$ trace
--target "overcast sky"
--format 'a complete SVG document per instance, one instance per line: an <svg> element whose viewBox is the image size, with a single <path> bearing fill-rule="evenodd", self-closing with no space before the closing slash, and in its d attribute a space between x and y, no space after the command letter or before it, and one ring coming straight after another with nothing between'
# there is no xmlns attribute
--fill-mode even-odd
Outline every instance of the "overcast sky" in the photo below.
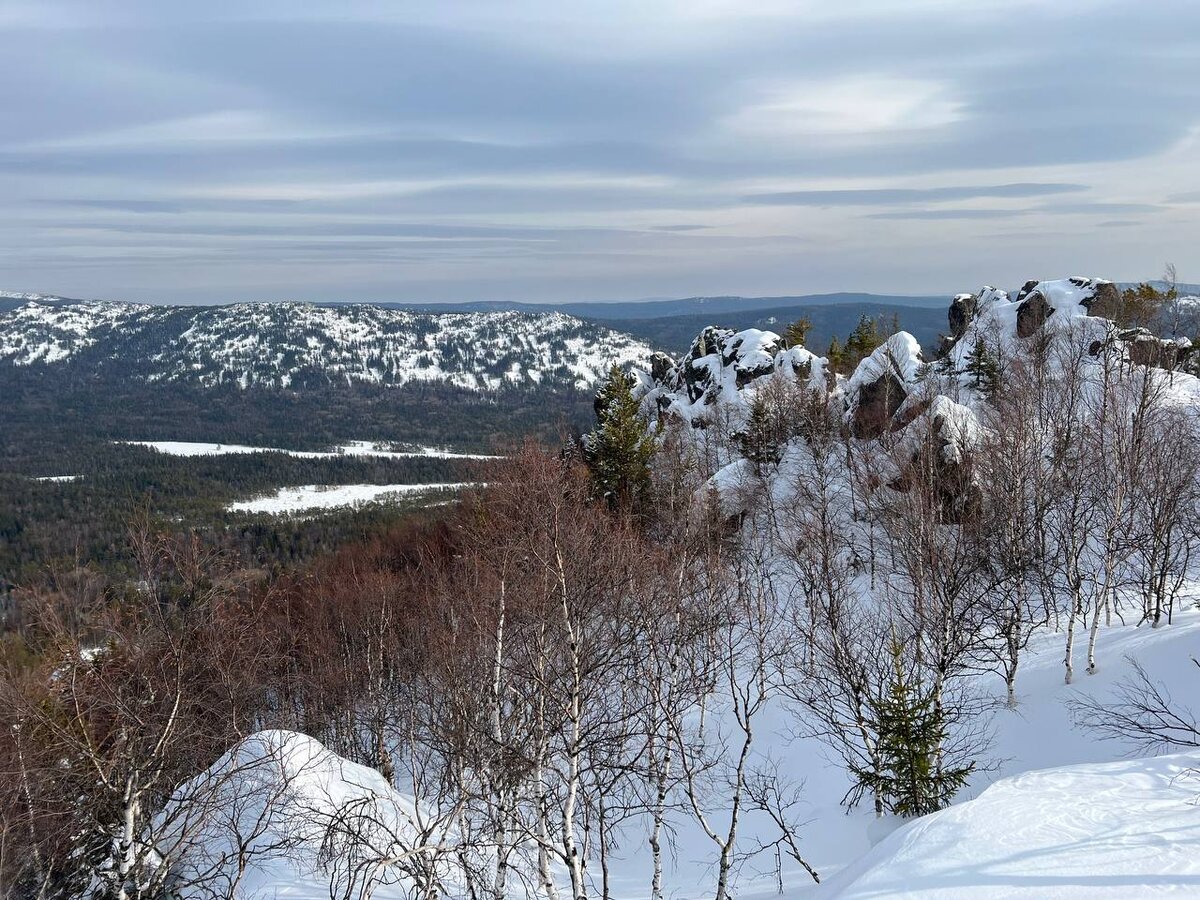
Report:
<svg viewBox="0 0 1200 900"><path fill-rule="evenodd" d="M1075 273L1129 280L1156 277L1171 260L1183 280L1200 281L1200 2L1196 0L791 0L425 0L418 2L203 0L0 0L0 288L126 299L198 302L244 299L551 300L863 290L899 293L951 292Z"/></svg>

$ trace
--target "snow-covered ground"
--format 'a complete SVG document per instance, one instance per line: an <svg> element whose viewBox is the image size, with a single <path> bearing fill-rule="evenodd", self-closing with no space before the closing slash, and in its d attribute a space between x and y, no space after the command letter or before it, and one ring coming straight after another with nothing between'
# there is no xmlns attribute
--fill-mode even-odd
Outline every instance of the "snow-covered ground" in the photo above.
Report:
<svg viewBox="0 0 1200 900"><path fill-rule="evenodd" d="M402 450L390 449L390 445L367 441L353 441L339 446L333 451L302 451L234 444L179 441L141 441L133 440L119 443L146 447L168 455L187 457L236 454L279 453L302 458L338 458L350 456L364 456L388 458L432 458L486 460L497 459L502 457L486 454L464 453L442 448L424 447Z"/></svg>
<svg viewBox="0 0 1200 900"><path fill-rule="evenodd" d="M996 740L990 753L999 768L976 776L952 808L906 825L848 867L828 888L838 898L901 897L988 898L1095 897L1200 896L1200 751L1149 759L1128 759L1130 747L1101 740L1075 726L1068 704L1076 697L1110 697L1118 683L1131 673L1130 659L1136 660L1153 680L1172 686L1177 702L1200 696L1200 672L1191 660L1200 654L1200 613L1193 609L1180 614L1173 625L1162 628L1116 626L1102 630L1098 644L1099 672L1063 685L1062 636L1048 632L1036 637L1019 680L1020 705L1016 711L999 708L994 724Z"/></svg>
<svg viewBox="0 0 1200 900"><path fill-rule="evenodd" d="M232 512L284 514L315 510L357 506L369 503L386 502L409 496L459 490L472 487L475 483L462 482L456 483L393 484L385 485L364 484L342 485L309 485L281 488L273 495L233 503L226 508Z"/></svg>
<svg viewBox="0 0 1200 900"><path fill-rule="evenodd" d="M1161 895L1200 896L1200 750L1150 759L1125 759L1128 747L1101 741L1074 726L1068 702L1085 694L1105 698L1131 670L1128 658L1139 661L1151 678L1181 686L1200 683L1192 657L1200 654L1200 611L1191 608L1178 614L1174 624L1156 630L1117 625L1101 630L1098 673L1067 687L1062 683L1060 634L1038 636L1019 681L1019 708L1003 708L1003 683L994 678L996 740L988 756L996 767L977 774L948 810L909 822L879 820L865 807L848 812L839 803L849 783L814 740L788 740L783 720L763 724L761 752L772 756L792 779L804 782L806 824L800 831L800 849L824 878L821 886L784 866L782 895L791 898L962 898L968 900L1007 898L1141 898ZM325 798L371 794L388 809L412 810L411 799L396 793L372 771L338 758L312 740L297 737L287 758L307 760L299 784ZM682 900L702 900L712 896L713 847L694 825L679 820L665 886L667 896ZM328 897L328 877L316 866L316 844L310 850L293 846L287 859L258 860L246 883L283 898ZM626 900L649 897L650 863L644 835L632 830L613 868L612 895ZM781 894L772 857L744 865L734 883L737 897L765 899ZM388 885L377 897L402 896L401 885ZM744 839L751 842L751 819Z"/></svg>
<svg viewBox="0 0 1200 900"><path fill-rule="evenodd" d="M1011 792L1003 780L1046 768L1084 766L1074 785L1099 790L1093 766L1129 757L1130 747L1102 740L1076 726L1069 705L1073 698L1110 696L1132 669L1126 656L1139 662L1151 678L1173 686L1177 701L1200 698L1200 671L1191 659L1200 656L1200 611L1189 609L1176 615L1174 624L1158 629L1128 625L1102 629L1098 643L1098 671L1094 676L1078 675L1073 686L1063 684L1063 634L1048 632L1035 636L1018 677L1018 709L1006 709L1001 677L980 675L980 686L994 697L993 742L982 761L992 769L975 773L950 810L979 797L999 781L999 794L979 808L982 823L998 812L988 806L998 797L1012 800L1008 822L1028 824L1025 860L1014 857L1012 844L982 824L972 831L953 817L927 840L901 836L917 826L892 818L877 821L867 802L849 813L839 804L851 783L823 745L813 739L791 739L786 721L763 722L759 752L776 760L794 782L803 784L805 826L799 831L800 848L827 883L815 886L802 871L784 866L784 894L791 897L832 897L845 880L830 877L866 858L885 865L875 845L897 829L905 867L928 865L935 874L951 832L959 832L961 859L974 860L951 891L940 895L918 891L898 896L963 898L1092 896L1137 898L1173 883L1177 895L1200 897L1200 778L1170 787L1165 776L1169 763L1137 782L1115 781L1104 797L1076 796L1073 809L1083 810L1068 827L1069 813L1060 794L1034 806L1023 791ZM1073 871L1102 871L1114 876L1109 893L1059 893L1065 885L1046 880L1027 893L968 893L989 887L993 867L1008 858L1011 870L1053 871L1052 851L1094 859ZM701 900L712 895L712 847L693 825L683 822L678 835L678 855L670 883L676 897ZM1173 810L1157 849L1152 836L1146 836L1140 880L1116 880L1113 860L1120 827L1125 847L1134 843L1139 829L1151 822L1141 811L1161 787L1160 808ZM761 858L742 869L737 885L740 898L777 896L778 886L771 858ZM646 898L650 867L646 853L634 853L618 870L618 897ZM893 886L873 892L867 887L846 897L893 897ZM1160 852L1161 845L1176 841L1190 842L1188 850ZM1069 772L1056 781L1056 790L1072 791ZM1081 878L1079 884L1093 890L1101 883ZM1033 826L1052 813L1056 816L1042 829ZM1137 762L1129 769L1115 768L1113 773L1138 773ZM1069 837L1073 847L1054 850ZM745 840L752 841L752 819Z"/></svg>
<svg viewBox="0 0 1200 900"><path fill-rule="evenodd" d="M895 832L828 886L832 896L843 900L943 898L957 900L999 900L1003 898L1126 898L1165 894L1200 897L1200 750L1154 758L1072 766L1026 773L997 782L976 799L926 816Z"/></svg>

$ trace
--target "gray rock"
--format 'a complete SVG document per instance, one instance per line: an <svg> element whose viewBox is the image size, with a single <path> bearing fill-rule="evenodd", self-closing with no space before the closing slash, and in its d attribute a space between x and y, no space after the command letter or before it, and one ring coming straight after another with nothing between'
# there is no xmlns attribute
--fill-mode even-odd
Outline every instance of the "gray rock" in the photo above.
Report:
<svg viewBox="0 0 1200 900"><path fill-rule="evenodd" d="M889 371L860 389L851 421L851 430L854 437L861 439L871 439L879 437L889 429L892 419L909 395L900 379Z"/></svg>

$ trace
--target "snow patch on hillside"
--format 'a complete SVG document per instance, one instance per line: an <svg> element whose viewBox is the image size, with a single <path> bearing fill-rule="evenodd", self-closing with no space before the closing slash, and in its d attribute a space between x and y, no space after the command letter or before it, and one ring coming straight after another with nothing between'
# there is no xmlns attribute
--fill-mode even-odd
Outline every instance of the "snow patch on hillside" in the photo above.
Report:
<svg viewBox="0 0 1200 900"><path fill-rule="evenodd" d="M354 441L339 446L333 451L302 451L234 444L179 441L121 441L122 444L145 447L168 455L186 457L267 453L278 453L301 458L342 458L355 456L389 458L423 458L493 460L503 458L495 455L458 452L443 448L421 447L411 450L392 450L387 445L368 441Z"/></svg>
<svg viewBox="0 0 1200 900"><path fill-rule="evenodd" d="M355 507L370 503L394 501L407 496L462 490L476 485L470 482L450 483L398 484L381 485L365 484L343 485L309 485L281 488L272 495L233 503L227 507L227 511L253 513L284 514L342 507Z"/></svg>

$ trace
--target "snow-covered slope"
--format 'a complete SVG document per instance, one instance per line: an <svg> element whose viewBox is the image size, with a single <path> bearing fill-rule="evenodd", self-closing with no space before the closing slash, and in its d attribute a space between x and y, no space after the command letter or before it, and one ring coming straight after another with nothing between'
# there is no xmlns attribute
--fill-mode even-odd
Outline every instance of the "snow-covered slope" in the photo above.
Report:
<svg viewBox="0 0 1200 900"><path fill-rule="evenodd" d="M242 304L219 307L168 307L94 301L75 302L34 300L0 317L0 361L18 366L69 364L86 371L102 371L152 381L289 388L331 382L401 385L413 381L439 381L474 390L494 390L506 385L568 385L586 388L598 381L611 365L641 362L650 356L650 347L634 337L560 313L421 313L364 305L324 307L298 303Z"/></svg>
<svg viewBox="0 0 1200 900"><path fill-rule="evenodd" d="M0 318L0 360L8 360L17 365L64 362L103 341L129 341L148 326L165 318L169 311L165 308L115 302L88 301L71 303L36 298Z"/></svg>
<svg viewBox="0 0 1200 900"><path fill-rule="evenodd" d="M993 443L1002 415L978 372L981 349L992 359L1001 387L1037 370L1045 398L1054 401L1072 377L1083 398L1069 415L1092 422L1104 377L1147 386L1147 395L1200 413L1200 383L1187 339L1165 339L1109 321L1116 288L1113 283L1085 277L1030 282L1014 296L992 288L953 298L944 354L927 353L905 333L894 334L846 376L811 379L824 363L817 359L795 379L781 362L791 353L775 335L758 332L752 342L710 329L679 362L658 357L638 381L644 413L684 427L671 430L705 479L695 498L705 503L716 493L729 526L775 544L776 556L830 569L854 588L833 587L865 610L907 594L893 557L865 576L878 535L903 536L910 472L919 467L931 483L939 527L948 533L977 509L989 451L1021 445ZM1171 780L1181 770L1200 765L1200 756L1118 764L1131 749L1076 724L1073 708L1086 699L1113 704L1137 664L1185 705L1200 691L1200 617L1193 565L1182 578L1178 610L1171 624L1139 626L1139 599L1122 594L1110 628L1095 611L1097 669L1064 684L1065 616L1032 624L1010 705L1002 675L985 664L963 675L960 686L982 705L977 721L991 739L952 808L885 836L902 823L840 806L852 782L819 740L795 738L784 724L755 752L782 761L789 777L804 783L803 853L823 875L845 874L818 888L800 878L783 886L787 896L906 897L1145 897L1164 892L1200 897L1200 778ZM792 392L776 418L768 405L759 425L759 443L742 439L748 409L782 380ZM784 428L809 399L821 400L836 428ZM736 889L740 897L775 894L776 884L743 876ZM897 514L889 532L863 510L873 501ZM700 879L674 873L681 897L701 894ZM1023 436L1036 447L1038 420L1053 402L1039 406ZM804 586L802 571L793 582L778 576L772 587L784 594ZM1089 578L1104 569L1100 552L1085 567ZM1027 458L1031 473L1049 455L1038 451ZM819 550L831 533L833 553ZM1069 770L1025 775L1056 766ZM1003 597L993 584L984 594Z"/></svg>
<svg viewBox="0 0 1200 900"><path fill-rule="evenodd" d="M1200 750L1160 757L1075 766L1026 773L997 782L976 799L918 819L887 838L830 885L832 896L842 900L942 898L957 900L999 900L1003 898L1129 898L1161 895L1200 896Z"/></svg>
<svg viewBox="0 0 1200 900"><path fill-rule="evenodd" d="M1005 898L1143 898L1161 895L1200 896L1200 750L1149 759L1123 759L1128 747L1102 741L1074 724L1069 704L1080 696L1111 700L1136 660L1153 680L1181 684L1200 677L1190 659L1200 646L1200 612L1188 610L1162 629L1116 625L1100 633L1106 663L1097 674L1073 686L1062 685L1059 637L1045 632L1031 646L1017 710L998 708L995 721L994 769L978 773L951 808L910 822L875 819L869 808L844 809L845 774L814 739L790 736L786 727L765 728L760 752L784 763L790 776L804 783L805 824L800 831L800 847L825 878L819 886L800 873L784 873L785 898L938 898L970 900ZM202 808L235 811L238 820L223 812L192 825L187 857L199 868L225 856L238 828L259 847L279 849L255 854L239 896L272 895L324 899L351 849L343 844L341 860L321 859L321 833L347 805L365 802L404 833L414 808L411 798L387 784L377 771L338 757L312 738L287 732L268 732L252 736L177 793ZM710 846L693 824L681 817L676 823L673 860L666 874L666 894L688 900L711 896ZM621 849L612 884L618 897L645 897L650 865L640 834ZM775 874L748 866L736 878L737 896L764 900L780 895ZM980 685L1003 704L1003 684L980 675ZM213 795L239 797L238 804L199 803ZM404 885L385 885L376 896L398 896Z"/></svg>

